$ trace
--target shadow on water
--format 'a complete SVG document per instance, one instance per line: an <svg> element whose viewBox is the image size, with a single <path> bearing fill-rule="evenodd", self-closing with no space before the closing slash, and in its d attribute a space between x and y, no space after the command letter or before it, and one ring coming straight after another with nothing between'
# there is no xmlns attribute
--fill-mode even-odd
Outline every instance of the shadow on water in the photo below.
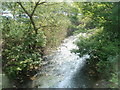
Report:
<svg viewBox="0 0 120 90"><path fill-rule="evenodd" d="M95 83L96 82L95 77L88 76L90 75L86 73L85 70L86 67L84 67L86 66L82 67L82 69L77 71L73 76L71 80L72 81L72 85L71 83L72 87L79 88L93 88L93 87Z"/></svg>

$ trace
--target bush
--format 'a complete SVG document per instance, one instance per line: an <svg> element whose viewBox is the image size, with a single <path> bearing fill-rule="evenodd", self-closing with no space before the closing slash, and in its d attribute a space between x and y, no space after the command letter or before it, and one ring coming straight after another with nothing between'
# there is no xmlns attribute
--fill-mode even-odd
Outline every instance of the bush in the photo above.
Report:
<svg viewBox="0 0 120 90"><path fill-rule="evenodd" d="M97 29L97 33L94 34L86 38L84 37L80 37L80 41L77 44L79 48L80 49L75 51L80 53L80 56L83 56L84 54L88 54L90 55L90 59L86 61L88 61L88 64L92 65L95 69L96 67L96 70L99 76L99 77L107 79L109 79L107 78L112 76L112 75L116 70L115 66L117 62L117 55L119 55L119 48L115 46L118 46L119 44L120 43L116 40L115 40L111 42L110 34L108 32L104 32L101 28L99 31Z"/></svg>
<svg viewBox="0 0 120 90"><path fill-rule="evenodd" d="M23 23L18 23L15 21L9 20L5 20L4 18L3 23L3 47L3 54L2 52L3 58L2 59L3 70L6 74L11 80L16 80L20 83L22 83L28 80L30 80L30 77L34 75L38 71L38 67L40 66L42 59L42 52L40 47L44 47L46 43L44 34L40 29L37 35L33 32L31 27L29 26L29 22L25 24ZM36 44L36 47L33 45ZM10 24L5 24L8 23Z"/></svg>

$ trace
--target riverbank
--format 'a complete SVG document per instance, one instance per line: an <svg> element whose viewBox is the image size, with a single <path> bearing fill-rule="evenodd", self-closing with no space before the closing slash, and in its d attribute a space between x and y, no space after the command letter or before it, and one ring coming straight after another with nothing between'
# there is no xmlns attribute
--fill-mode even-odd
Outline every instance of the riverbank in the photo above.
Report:
<svg viewBox="0 0 120 90"><path fill-rule="evenodd" d="M81 33L81 34L73 36L71 36L65 39L62 44L58 47L56 51L50 55L48 56L46 56L46 61L44 62L48 63L44 66L43 67L41 71L32 78L34 80L28 84L28 86L40 88L75 88L73 87L80 88L92 88L96 80L95 81L94 77L88 77L90 76L85 73L87 71L84 71L86 63L86 59L90 57L87 55L85 55L81 58L79 57L77 53L76 54L70 51L77 48L77 47L75 43L79 37L81 35L85 35Z"/></svg>

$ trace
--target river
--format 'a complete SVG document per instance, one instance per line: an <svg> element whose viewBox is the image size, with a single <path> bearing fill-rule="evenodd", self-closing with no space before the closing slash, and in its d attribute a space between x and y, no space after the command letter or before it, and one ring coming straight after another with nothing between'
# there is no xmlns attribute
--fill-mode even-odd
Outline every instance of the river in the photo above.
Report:
<svg viewBox="0 0 120 90"><path fill-rule="evenodd" d="M80 35L86 36L86 34L85 33L81 33L81 34L73 36L71 36L65 39L62 44L58 47L59 48L50 55L44 57L46 57L45 63L46 61L48 64L44 66L42 70L37 74L36 73L36 78L30 85L31 87L44 88L92 88L95 82L96 81L92 78L88 76L90 75L85 74L85 71L84 71L86 63L86 59L89 58L89 55L85 55L81 58L77 55L80 53L74 53L70 51L74 49L78 49L78 48L75 43L78 39Z"/></svg>

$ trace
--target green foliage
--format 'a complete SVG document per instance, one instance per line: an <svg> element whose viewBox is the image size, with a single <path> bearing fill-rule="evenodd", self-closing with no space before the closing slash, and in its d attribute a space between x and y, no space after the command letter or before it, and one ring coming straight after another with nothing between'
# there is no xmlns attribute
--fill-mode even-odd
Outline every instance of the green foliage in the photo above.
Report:
<svg viewBox="0 0 120 90"><path fill-rule="evenodd" d="M42 31L39 31L38 36L34 36L36 35L32 32L32 28L29 27L29 23L27 24L23 24L25 23L20 24L15 21L9 20L5 20L4 18L3 23L3 41L4 39L3 46L4 44L3 51L3 71L7 74L9 78L19 80L19 82L23 82L23 80L26 76L28 78L34 74L32 73L30 74L29 72L32 70L36 71L36 68L34 68L39 66L42 59L41 58L41 54L38 52L41 50L33 51L33 46L35 41L37 41L38 45L37 46L41 47L45 46L45 37ZM24 78L21 77L24 75ZM9 24L5 24L8 23L9 21Z"/></svg>
<svg viewBox="0 0 120 90"><path fill-rule="evenodd" d="M87 3L79 3L77 2L70 5L65 3L55 3L51 2L43 4L38 5L36 9L35 8L36 2L27 3L29 2L14 3L10 2L12 3L3 3L3 10L10 10L13 15L14 15L14 19L4 18L2 19L3 49L3 56L2 60L3 64L3 70L13 81L13 79L18 81L21 83L25 81L35 74L39 69L41 65L43 55L48 54L51 49L59 45L64 38L68 35L71 35L71 32L75 31L75 33L84 32L82 33L87 33L85 37L80 37L80 41L77 44L79 48L79 50L75 50L75 51L80 53L80 56L83 56L84 54L88 54L90 55L90 59L88 60L88 64L93 64L93 66L96 70L98 74L104 78L112 76L111 82L115 82L117 81L115 73L117 69L113 66L117 64L117 57L119 54L120 50L118 46L119 46L120 35L119 28L117 27L119 24L118 20L120 16L118 16L118 12L116 11L120 10L119 3L101 3L97 2L95 3L91 2ZM26 18L21 16L22 17L18 16L23 14L27 14ZM35 9L35 11L32 16L31 14L33 10L34 11ZM83 14L84 15L79 15L79 14ZM21 5L23 5L23 9ZM27 11L28 13L24 12Z"/></svg>
<svg viewBox="0 0 120 90"><path fill-rule="evenodd" d="M117 88L115 87L119 88L118 85L119 80L118 82L119 78L118 80L118 75L119 74L115 73L111 75L113 76L112 77L109 81L111 82L110 87L113 88Z"/></svg>
<svg viewBox="0 0 120 90"><path fill-rule="evenodd" d="M35 2L27 3L29 2L14 3L10 2L12 3L3 3L3 9L6 10L10 10L14 16L13 20L12 18L2 18L2 22L3 46L3 52L2 54L3 58L2 62L3 70L8 77L12 80L16 80L18 83L22 84L23 82L27 82L31 77L35 75L40 68L41 67L41 63L43 59L43 55L48 54L52 47L52 49L59 45L64 38L66 37L68 31L67 27L71 24L69 19L66 14L65 16L63 13L63 12L70 13L68 12L72 9L67 4L63 3L45 3L45 6L44 4L38 5L33 14L33 16L30 16L24 11L26 10L30 15L34 9L36 2L34 3ZM20 6L21 5L23 5L24 9ZM37 34L36 32L37 30Z"/></svg>
<svg viewBox="0 0 120 90"><path fill-rule="evenodd" d="M43 47L45 47L46 43L46 36L45 36L43 31L39 30L38 34L33 38L36 38L37 45Z"/></svg>
<svg viewBox="0 0 120 90"><path fill-rule="evenodd" d="M90 35L88 38L82 37L81 37L79 42L76 44L79 46L79 50L77 50L75 51L80 53L80 56L83 56L84 54L88 54L90 55L90 59L88 60L88 64L93 65L95 69L95 67L97 67L96 70L99 74L100 77L103 78L108 79L108 76L109 78L112 74L112 73L116 72L116 68L115 66L117 63L117 55L119 55L119 47L117 47L119 44L120 43L116 40L112 42L110 41L109 37L105 37L107 36L110 35L102 32L100 34L100 32L94 35Z"/></svg>
<svg viewBox="0 0 120 90"><path fill-rule="evenodd" d="M119 55L120 50L118 46L120 45L119 41L120 39L119 31L118 29L119 25L118 19L119 21L118 11L120 8L118 4L120 3L95 3L91 2L89 3L83 3L82 6L78 4L78 6L82 7L83 13L86 16L84 16L82 21L84 24L83 30L88 30L88 32L89 33L89 31L92 31L91 34L89 34L88 35L86 31L87 36L85 37L80 37L80 41L77 44L79 48L79 50L74 51L80 53L80 56L82 56L85 54L89 54L90 56L89 60L87 60L88 64L95 69L96 72L99 77L103 79L109 80L113 83L112 86L112 87L116 87L118 83L117 81L118 81L117 75L116 73L118 72L116 68L117 68L116 66L118 63L118 59L117 59ZM94 28L95 30L92 29Z"/></svg>

